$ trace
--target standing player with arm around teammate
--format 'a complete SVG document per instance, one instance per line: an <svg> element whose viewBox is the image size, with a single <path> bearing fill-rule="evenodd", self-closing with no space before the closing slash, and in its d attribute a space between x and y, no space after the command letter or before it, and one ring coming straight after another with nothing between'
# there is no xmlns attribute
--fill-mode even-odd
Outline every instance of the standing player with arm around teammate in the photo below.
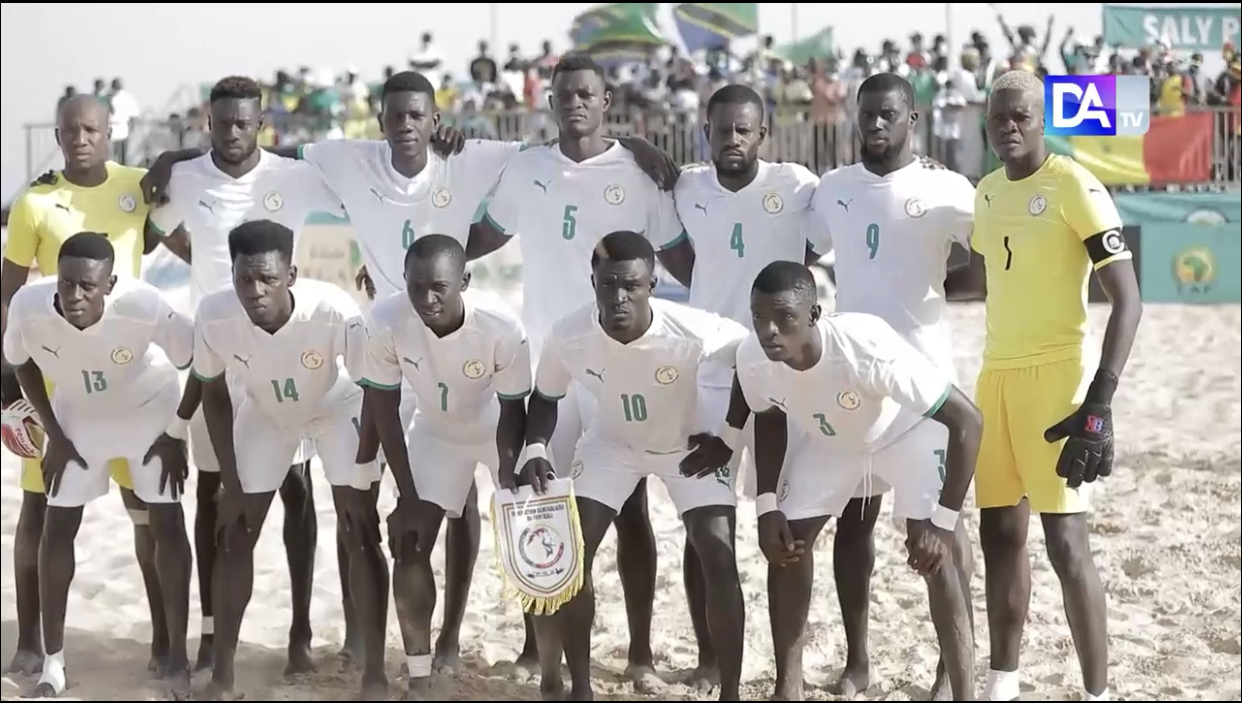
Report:
<svg viewBox="0 0 1242 703"><path fill-rule="evenodd" d="M582 591L550 617L536 617L544 697L559 694L561 649L565 652L572 680L571 700L591 700L590 667L595 601L592 572L595 553L613 520L641 480L653 474L663 481L686 527L705 578L712 586L706 593L707 623L721 671L720 700L738 700L744 632L744 609L734 549L735 494L733 484L723 473L733 451L718 435L726 422L721 408L700 403L696 379L703 363L730 364L746 330L732 320L653 298L655 253L647 237L620 230L600 239L591 258L596 301L557 321L542 348L525 434L527 460L522 479L541 493L554 469L547 460L547 445L559 420L559 401L576 381L598 402L599 411L579 443L571 471L582 529L585 580ZM514 457L520 448L515 444L501 452Z"/></svg>
<svg viewBox="0 0 1242 703"><path fill-rule="evenodd" d="M775 699L801 701L803 677L801 655L814 577L813 540L829 517L841 514L860 483L869 484L873 472L894 489L894 517L905 520L909 565L927 581L931 614L954 700L973 700L974 643L969 612L970 603L954 547L956 524L972 479L982 431L979 410L952 384L952 379L878 317L853 313L821 316L813 275L807 267L791 262L773 262L756 277L751 296L755 333L737 351L737 376L744 402L754 413L760 547L769 561L769 597L777 673ZM798 460L786 462L786 424L803 429L812 439L798 449L821 455L823 461L814 468ZM949 441L919 429L930 422L946 427Z"/></svg>
<svg viewBox="0 0 1242 703"><path fill-rule="evenodd" d="M525 399L531 390L531 364L526 334L518 318L496 299L464 290L469 284L464 247L451 236L432 234L417 239L405 253L407 291L379 300L370 315L371 365L364 384L386 454L390 459L401 496L389 523L390 543L395 561L393 587L405 647L409 678L407 700L426 697L432 667L431 620L438 596L430 558L444 517L460 517L473 497L475 466L482 464L495 475L501 465L496 446L521 448L525 418ZM417 395L417 415L412 427L399 416L404 384ZM511 475L517 459L516 453L503 457Z"/></svg>
<svg viewBox="0 0 1242 703"><path fill-rule="evenodd" d="M293 263L293 230L269 220L242 223L229 234L234 286L211 293L201 303L197 314L194 373L203 383L203 411L221 470L222 493L218 523L219 558L214 576L220 616L210 697L231 696L234 683L234 660L243 615L253 590L254 548L273 497L284 481L304 436L315 442L351 552L349 580L365 633L381 633L367 640L363 697L382 700L387 693L383 667L383 626L387 596L385 563L379 545L379 524L371 505L371 488L380 477L377 463L357 464L362 393L358 382L366 364L367 331L359 308L346 292L331 284L307 280L295 286L297 270ZM231 386L225 375L237 379Z"/></svg>
<svg viewBox="0 0 1242 703"><path fill-rule="evenodd" d="M297 235L311 212L340 212L341 204L312 166L265 152L257 147L257 136L263 125L260 86L248 77L226 77L214 85L209 96L211 151L173 167L167 202L150 212L150 225L165 237L166 245L191 264L191 301L196 307L207 294L231 285L232 263L228 243L229 231L243 222L264 219L281 223ZM280 491L285 510L284 539L292 583L293 619L290 631L288 674L313 671L309 614L317 536L317 524L305 450L295 469L288 472ZM198 471L195 539L203 623L197 668L210 668L214 634L212 578L216 552L215 532L220 473L202 412L190 424L190 448Z"/></svg>
<svg viewBox="0 0 1242 703"><path fill-rule="evenodd" d="M641 233L660 249L659 259L678 280L688 280L694 251L679 222L671 194L662 192L637 164L634 154L605 136L604 116L612 100L600 66L587 57L572 56L561 59L554 71L550 104L560 123L559 143L527 149L513 156L497 184L482 221L472 227L466 253L471 260L495 250L516 236L521 250L524 299L522 316L536 356L553 322L592 300L590 260L596 244L609 232L623 230ZM650 631L655 592L656 545L647 514L646 482L641 480L616 519L618 570L625 596L631 639L627 674L640 689L653 690L663 685L654 670ZM551 462L563 472L571 464L579 438L593 415L593 398L582 394L576 380L561 405L555 436L551 440ZM521 662L534 653L528 645Z"/></svg>
<svg viewBox="0 0 1242 703"><path fill-rule="evenodd" d="M704 131L711 147L712 163L687 169L678 180L675 197L678 215L693 246L693 273L690 280L681 281L690 288L690 306L732 319L748 328L751 315L746 288L737 282L750 281L771 261L784 260L810 263L820 258L807 241L811 201L819 179L802 165L769 163L758 158L767 133L763 100L751 87L731 84L716 91L709 100ZM711 647L703 604L705 584L691 542L687 539L683 567L685 584L699 651L699 665L692 677L692 684L704 689L719 683L719 673ZM717 365L705 368L699 379L702 400L722 412L727 409L733 372L731 366ZM741 468L744 452L736 451L728 470L734 481ZM859 568L837 573L840 579L866 577ZM754 499L753 470L746 473L746 495ZM747 423L744 435L749 446L754 431ZM839 544L852 532L838 531ZM850 590L866 593L865 584Z"/></svg>
<svg viewBox="0 0 1242 703"><path fill-rule="evenodd" d="M150 519L166 631L154 635L168 643L166 670L175 699L187 699L191 691L186 643L191 557L177 490L166 484L169 476L180 478L185 470L186 450L176 413L180 398L177 368L188 368L194 348L191 320L172 309L155 288L134 279L119 279L112 273L117 252L104 234L83 231L68 238L59 249L56 276L23 287L12 299L10 323L3 340L4 355L17 367L17 375L46 432L48 442L43 464L48 504L39 552L41 610L46 657L34 697L58 697L66 688L65 631L66 605L75 567L74 544L85 505L109 492L108 461L118 458L128 460L136 495ZM50 399L45 384L50 381L57 389Z"/></svg>
<svg viewBox="0 0 1242 703"><path fill-rule="evenodd" d="M8 223L8 239L0 274L0 336L7 330L8 304L27 281L33 264L43 276L55 275L60 247L71 236L83 230L104 232L116 250L115 272L122 278L139 278L144 247L144 226L148 211L138 186L144 171L108 161L110 150L107 106L93 96L83 95L66 100L58 111L56 134L65 164L64 169L41 180L14 201ZM40 464L37 456L23 458L21 478L22 504L14 537L14 567L18 628L16 650L7 671L32 675L40 670L44 649L40 642L38 553L46 504ZM141 501L135 497L127 465L117 459L106 467L122 490L122 500L134 526L135 547L149 604L153 626L150 669L161 676L167 663L169 645L149 520ZM2 406L12 408L23 397L12 368L4 361Z"/></svg>
<svg viewBox="0 0 1242 703"><path fill-rule="evenodd" d="M835 250L836 312L860 312L878 316L931 361L955 384L957 379L945 303L946 261L954 241L968 248L973 221L975 190L965 177L912 154L910 137L919 117L913 110L913 88L904 78L889 72L866 78L858 92L857 131L861 139L861 162L825 174L815 195L813 237L819 250ZM887 486L878 480L868 495L861 486L838 520L834 565L847 641L847 660L840 682L843 695L852 696L869 688L871 681L867 642L870 579L876 557L873 530ZM967 593L974 562L965 525L958 523L955 559L964 577L963 591ZM927 421L911 431L927 434L927 442L945 448L950 438L945 425ZM933 701L949 693L942 662L932 689ZM906 457L912 471L921 463L938 461L933 454L923 452Z"/></svg>
<svg viewBox="0 0 1242 703"><path fill-rule="evenodd" d="M976 400L986 420L976 485L976 503L981 510L980 538L985 560L991 654L985 699L1015 700L1019 693L1019 652L1029 604L1031 581L1027 539L1030 511L1040 513L1050 560L1062 584L1066 614L1084 676L1085 700L1108 700L1106 598L1089 545L1087 517L1090 483L1111 473L1113 457L1112 398L1132 347L1142 310L1132 256L1122 235L1122 222L1110 194L1095 176L1069 157L1048 154L1043 140L1044 84L1035 75L1014 70L998 79L988 102L988 140L1004 166L979 182L972 247L985 258L987 335ZM1087 286L1093 267L1112 306L1098 365L1088 339Z"/></svg>

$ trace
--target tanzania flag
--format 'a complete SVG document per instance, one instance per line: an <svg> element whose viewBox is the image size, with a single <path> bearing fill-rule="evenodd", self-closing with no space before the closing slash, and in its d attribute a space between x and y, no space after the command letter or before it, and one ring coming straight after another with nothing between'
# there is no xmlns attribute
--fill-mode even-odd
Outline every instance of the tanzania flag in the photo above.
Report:
<svg viewBox="0 0 1242 703"><path fill-rule="evenodd" d="M1140 136L1045 138L1050 151L1071 156L1085 166L1105 184L1111 186L1184 184L1210 181L1213 137L1213 113L1198 112L1176 117L1153 116L1148 134Z"/></svg>
<svg viewBox="0 0 1242 703"><path fill-rule="evenodd" d="M730 40L756 34L758 30L758 12L756 3L683 3L676 6L676 24L687 50L692 53L701 50L725 47Z"/></svg>

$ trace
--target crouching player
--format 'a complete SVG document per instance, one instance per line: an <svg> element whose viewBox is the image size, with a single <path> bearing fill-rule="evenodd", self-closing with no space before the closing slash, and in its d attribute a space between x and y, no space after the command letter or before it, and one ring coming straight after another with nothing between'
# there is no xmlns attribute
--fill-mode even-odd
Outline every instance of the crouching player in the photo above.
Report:
<svg viewBox="0 0 1242 703"><path fill-rule="evenodd" d="M776 700L802 700L801 653L813 583L813 544L829 517L839 516L861 482L866 488L873 473L895 489L894 516L905 521L908 564L926 580L932 617L954 700L973 700L973 639L966 583L955 550L958 515L972 480L982 431L981 414L942 371L876 316L852 313L821 316L814 277L804 265L777 261L764 268L753 284L751 302L754 333L738 350L736 376L742 393L733 393L732 404L747 404L754 412L760 546L769 562L769 601L777 671ZM814 439L805 447L819 456L809 465L796 457L785 465L787 422L804 430ZM739 415L731 408L730 421Z"/></svg>
<svg viewBox="0 0 1242 703"><path fill-rule="evenodd" d="M205 296L196 315L194 375L203 383L202 404L210 438L220 464L223 492L216 531L220 557L215 572L216 627L214 679L207 693L213 699L231 695L234 682L234 661L241 622L253 589L253 551L272 500L285 479L303 438L313 441L332 489L339 521L346 527L351 595L368 632L380 628L380 640L366 643L363 685L364 700L384 694L382 630L386 600L386 565L380 550L378 517L371 505L371 487L380 477L377 463L356 464L363 390L350 378L360 380L366 354L366 329L358 306L341 288L314 280L298 281L293 260L294 234L289 228L271 221L259 220L241 224L228 234L234 285Z"/></svg>
<svg viewBox="0 0 1242 703"><path fill-rule="evenodd" d="M76 565L74 543L86 503L108 494L110 459L128 460L137 498L147 505L155 544L155 558L169 640L168 677L174 698L188 698L190 681L186 644L191 556L178 493L167 481L179 482L186 472L185 422L177 420L180 393L177 368L189 368L193 350L193 326L189 318L176 312L155 288L139 281L114 277L115 249L104 234L83 231L68 238L59 251L57 275L23 287L12 298L3 349L45 430L47 443L42 465L49 504L39 549L41 614L46 658L34 697L58 697L66 687L64 636L67 600ZM49 399L44 380L57 387L53 399Z"/></svg>
<svg viewBox="0 0 1242 703"><path fill-rule="evenodd" d="M525 400L531 389L531 359L525 331L518 317L492 297L465 291L470 281L463 246L451 236L432 234L416 239L405 254L405 290L378 301L370 314L371 356L365 382L368 413L373 418L401 496L389 521L390 541L394 557L393 590L406 653L409 676L408 700L426 694L432 667L431 624L437 593L430 557L445 516L456 519L464 514L479 463L488 468L494 480L499 469L498 446L520 448L525 425ZM403 379L415 395L415 418L407 438L400 415ZM505 459L511 470L517 460L516 452Z"/></svg>

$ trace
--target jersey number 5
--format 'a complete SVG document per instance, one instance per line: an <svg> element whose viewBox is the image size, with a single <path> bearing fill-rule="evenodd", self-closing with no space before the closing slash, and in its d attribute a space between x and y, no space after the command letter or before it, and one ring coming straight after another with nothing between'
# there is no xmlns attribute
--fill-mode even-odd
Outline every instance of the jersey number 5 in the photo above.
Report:
<svg viewBox="0 0 1242 703"><path fill-rule="evenodd" d="M568 240L574 239L576 232L576 221L575 214L579 208L575 205L566 205L564 209L562 227L562 233L563 239Z"/></svg>
<svg viewBox="0 0 1242 703"><path fill-rule="evenodd" d="M730 248L735 251L738 258L744 258L745 246L743 234L743 228L742 223L738 222L734 224L730 240Z"/></svg>
<svg viewBox="0 0 1242 703"><path fill-rule="evenodd" d="M869 250L868 260L872 260L876 258L880 244L880 229L878 224L872 223L867 226L865 234L866 240L866 244Z"/></svg>

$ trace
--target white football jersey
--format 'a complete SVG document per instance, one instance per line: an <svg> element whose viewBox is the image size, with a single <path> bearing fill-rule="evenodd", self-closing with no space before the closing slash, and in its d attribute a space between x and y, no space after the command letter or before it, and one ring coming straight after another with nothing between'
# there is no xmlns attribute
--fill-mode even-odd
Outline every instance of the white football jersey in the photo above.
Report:
<svg viewBox="0 0 1242 703"><path fill-rule="evenodd" d="M599 324L599 313L594 303L581 308L553 325L540 355L535 384L537 392L546 398L559 399L566 394L572 381L578 381L598 402L599 410L590 428L612 442L654 453L669 453L687 449L687 438L697 431L719 432L720 427L696 428L697 378L701 363L718 363L732 368L738 345L746 338L747 330L733 320L661 299L650 300L654 319L645 335L625 345L609 337Z"/></svg>
<svg viewBox="0 0 1242 703"><path fill-rule="evenodd" d="M497 399L523 399L531 392L531 359L526 333L518 317L496 297L467 290L463 295L467 313L462 327L442 339L426 327L403 291L378 301L370 313L371 355L366 384L390 390L402 388L402 378L407 380L417 399L414 424L440 437L464 444L483 442L495 436L499 406Z"/></svg>
<svg viewBox="0 0 1242 703"><path fill-rule="evenodd" d="M593 299L590 262L593 249L602 237L615 231L628 230L646 235L656 249L671 247L684 234L670 193L663 192L637 165L630 151L616 142L605 153L579 163L567 158L556 145L532 147L513 156L496 186L485 215L494 228L518 238L522 256L523 320L536 350L553 323Z"/></svg>
<svg viewBox="0 0 1242 703"><path fill-rule="evenodd" d="M725 188L719 182L714 164L695 166L682 173L674 190L678 215L695 249L695 271L690 289L689 305L727 317L750 328L750 285L765 266L777 260L805 262L812 201L819 179L803 166L795 164L773 164L761 160L757 177L747 186L736 193ZM703 384L714 387L731 387L732 369L716 368L704 374Z"/></svg>
<svg viewBox="0 0 1242 703"><path fill-rule="evenodd" d="M752 333L737 352L737 375L749 407L757 414L776 406L812 437L833 443L837 451L866 453L882 448L918 423L923 417L933 415L948 396L952 383L948 375L876 316L856 313L825 314L817 324L823 345L822 356L815 366L802 372L766 358L756 336Z"/></svg>
<svg viewBox="0 0 1242 703"><path fill-rule="evenodd" d="M20 288L11 300L3 346L4 357L17 367L33 359L47 379L56 386L56 398L107 413L133 409L179 383L178 369L189 368L194 350L193 324L188 317L174 310L157 289L141 280L120 278L105 300L105 311L99 322L83 331L75 328L56 311L57 278L50 276Z"/></svg>
<svg viewBox="0 0 1242 703"><path fill-rule="evenodd" d="M476 213L484 198L495 184L510 157L523 148L522 143L487 140L469 140L461 153L445 159L429 149L426 167L412 180L402 175L392 166L392 150L386 141L354 140L335 140L302 146L299 151L300 157L316 166L329 186L341 199L350 218L364 263L376 287L377 300L404 290L404 253L416 238L430 234L443 234L453 237L465 245Z"/></svg>
<svg viewBox="0 0 1242 703"><path fill-rule="evenodd" d="M324 407L362 392L358 385L366 368L368 339L364 319L357 303L342 288L327 283L301 278L291 289L295 301L291 318L273 335L252 324L232 287L208 294L199 306L195 321L195 341L194 374L204 381L212 380L227 372L231 379L230 388L244 387L246 398L233 398L235 408L244 402L252 402L278 425L294 427L314 419ZM341 359L347 372L342 374Z"/></svg>
<svg viewBox="0 0 1242 703"><path fill-rule="evenodd" d="M309 214L315 212L343 215L341 203L312 165L261 151L259 164L252 170L237 180L222 172L213 162L210 153L174 166L168 190L169 202L153 210L149 220L161 233L170 234L179 226L184 225L191 239L191 300L196 306L206 294L231 285L232 264L228 249L228 233L242 223L257 220L271 220L290 228L297 238Z"/></svg>
<svg viewBox="0 0 1242 703"><path fill-rule="evenodd" d="M951 333L945 314L944 283L948 257L953 241L969 249L973 224L975 189L964 176L949 170L927 168L919 160L886 176L878 176L859 164L837 169L823 176L813 203L817 224L813 241L817 251L835 250L837 312L861 312L878 315L955 379Z"/></svg>

